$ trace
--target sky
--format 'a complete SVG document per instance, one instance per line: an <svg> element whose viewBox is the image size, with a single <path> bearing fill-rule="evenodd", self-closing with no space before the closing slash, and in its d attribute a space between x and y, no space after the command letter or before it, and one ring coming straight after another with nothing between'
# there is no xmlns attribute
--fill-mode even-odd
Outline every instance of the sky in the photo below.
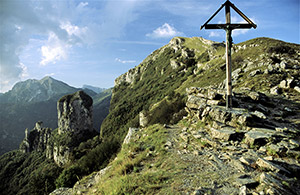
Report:
<svg viewBox="0 0 300 195"><path fill-rule="evenodd" d="M196 36L219 42L225 41L225 30L200 30L200 26L204 24L215 11L223 4L226 0L112 0L108 1L98 0L0 0L0 92L7 92L17 82L29 79L41 79L46 76L50 76L58 80L65 82L74 87L81 87L85 84L106 88L113 87L115 79L140 63L155 50L165 45L175 36L192 37ZM299 0L230 0L237 7L257 25L257 29L233 30L233 43L239 43L257 37L268 37L299 44L300 40L300 17L299 13L300 5ZM224 23L226 11L222 10L210 23ZM232 10L232 22L240 24L244 20Z"/></svg>

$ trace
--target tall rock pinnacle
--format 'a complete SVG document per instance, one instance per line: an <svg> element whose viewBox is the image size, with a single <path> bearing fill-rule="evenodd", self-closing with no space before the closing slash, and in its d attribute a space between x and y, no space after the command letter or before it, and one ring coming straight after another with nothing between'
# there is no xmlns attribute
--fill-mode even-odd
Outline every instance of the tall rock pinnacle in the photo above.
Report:
<svg viewBox="0 0 300 195"><path fill-rule="evenodd" d="M84 131L93 131L92 108L93 102L92 98L82 91L81 91L76 92L76 93L62 97L58 102L57 104L58 116L58 133L61 134L65 132L71 132L75 134L80 134Z"/></svg>

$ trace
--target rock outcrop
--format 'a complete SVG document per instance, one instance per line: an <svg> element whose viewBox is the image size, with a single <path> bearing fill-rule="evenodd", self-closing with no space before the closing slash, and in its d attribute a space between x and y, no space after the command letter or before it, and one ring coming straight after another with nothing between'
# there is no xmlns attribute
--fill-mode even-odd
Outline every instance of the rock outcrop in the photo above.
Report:
<svg viewBox="0 0 300 195"><path fill-rule="evenodd" d="M62 166L72 161L72 153L75 147L77 147L81 142L86 140L96 135L98 133L93 129L92 110L92 106L93 102L92 98L82 91L75 92L76 93L62 97L57 103L58 119L58 127L57 131L52 131L51 129L42 127L42 122L37 122L35 128L29 132L27 128L25 131L25 137L20 146L20 150L25 153L35 151L42 152L46 151L46 157L55 161L57 165Z"/></svg>
<svg viewBox="0 0 300 195"><path fill-rule="evenodd" d="M186 39L178 37L174 37L167 45L155 51L151 54L139 65L131 69L117 78L114 83L116 87L117 86L123 83L132 84L135 82L141 81L143 79L143 75L147 70L148 66L151 66L151 62L157 60L161 55L165 55L166 50L170 50L173 54L177 52L181 54L174 59L169 59L170 67L175 70L183 67L184 71L186 71L186 66L191 66L196 61L194 60L195 54L195 49L188 48L184 44ZM215 58L210 51L210 48L218 47L219 46L223 46L224 44L211 41L205 39L201 37L192 37L196 41L200 41L204 48L208 49L207 53L211 58ZM164 69L160 70L162 76L164 73Z"/></svg>
<svg viewBox="0 0 300 195"><path fill-rule="evenodd" d="M75 92L76 93L64 96L59 100L57 104L58 116L58 136L55 138L53 138L53 142L47 146L47 150L46 154L48 158L53 159L57 165L62 166L72 161L72 155L74 148L78 146L81 142L86 140L96 135L94 128L93 130L92 110L92 106L93 102L92 98L82 91Z"/></svg>
<svg viewBox="0 0 300 195"><path fill-rule="evenodd" d="M234 94L234 108L230 109L226 109L224 103L225 96L222 90L207 88L193 88L187 88L188 99L186 105L186 109L189 113L188 117L192 123L199 123L200 119L205 126L199 129L191 128L182 133L182 137L186 140L196 139L203 143L204 148L197 153L203 154L206 147L213 148L210 160L219 167L229 167L233 173L236 169L240 174L232 184L239 188L241 195L242 191L254 194L260 193L271 194L292 194L297 193L300 188L299 183L300 164L299 163L299 136L300 130L299 123L300 115L296 112L300 109L298 104L292 104L286 100L281 99L268 96L262 93L248 91ZM220 190L218 189L209 189L212 190Z"/></svg>
<svg viewBox="0 0 300 195"><path fill-rule="evenodd" d="M76 93L62 97L58 102L57 104L58 118L58 134L62 134L66 132L71 132L75 134L80 134L85 131L93 131L93 127L92 108L93 102L92 98L82 91L81 91L76 92Z"/></svg>
<svg viewBox="0 0 300 195"><path fill-rule="evenodd" d="M20 145L20 150L24 153L35 151L42 152L46 149L48 143L51 136L51 129L47 128L45 128L41 125L44 123L40 121L38 122L37 122L34 128L34 129L29 132L27 128L25 131L25 137L21 144Z"/></svg>

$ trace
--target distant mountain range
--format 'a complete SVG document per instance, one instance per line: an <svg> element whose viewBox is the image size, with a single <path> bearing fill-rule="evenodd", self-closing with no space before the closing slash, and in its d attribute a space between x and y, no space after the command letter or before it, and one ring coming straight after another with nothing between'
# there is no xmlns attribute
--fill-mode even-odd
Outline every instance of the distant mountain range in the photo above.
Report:
<svg viewBox="0 0 300 195"><path fill-rule="evenodd" d="M24 137L24 130L27 128L31 129L37 121L42 120L45 126L52 128L57 128L57 118L56 103L58 99L67 94L73 93L79 90L83 90L94 99L94 128L98 131L103 120L108 113L109 106L110 102L111 90L104 90L106 89L86 85L82 88L75 88L61 81L60 81L48 76L40 80L30 79L25 81L19 82L9 91L0 95L0 135L0 155L6 152L17 148L20 142Z"/></svg>
<svg viewBox="0 0 300 195"><path fill-rule="evenodd" d="M81 89L80 88L76 88L69 85L61 81L55 80L54 78L47 76L40 80L32 79L28 79L28 80L16 83L12 89L6 93L3 94L0 99L1 103L10 103L15 102L29 103L45 101L49 100L53 98L56 98L69 93L73 93ZM83 88L83 90L93 97L95 95L99 92L95 92L87 87ZM97 89L96 87L93 88Z"/></svg>
<svg viewBox="0 0 300 195"><path fill-rule="evenodd" d="M81 88L85 89L89 89L97 93L98 94L106 90L106 88L102 88L96 87L89 85L83 85L83 87Z"/></svg>

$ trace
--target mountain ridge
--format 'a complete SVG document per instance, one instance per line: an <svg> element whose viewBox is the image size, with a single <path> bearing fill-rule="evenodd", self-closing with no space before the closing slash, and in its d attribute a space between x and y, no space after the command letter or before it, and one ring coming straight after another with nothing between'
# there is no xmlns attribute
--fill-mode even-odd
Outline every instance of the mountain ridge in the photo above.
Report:
<svg viewBox="0 0 300 195"><path fill-rule="evenodd" d="M40 80L34 79L30 79L16 83L11 90L5 93L4 94L1 98L2 98L1 103L6 102L36 102L48 100L54 97L55 96L60 96L61 94L73 92L77 90L75 87L72 87L61 81L56 80L51 77L47 76Z"/></svg>

